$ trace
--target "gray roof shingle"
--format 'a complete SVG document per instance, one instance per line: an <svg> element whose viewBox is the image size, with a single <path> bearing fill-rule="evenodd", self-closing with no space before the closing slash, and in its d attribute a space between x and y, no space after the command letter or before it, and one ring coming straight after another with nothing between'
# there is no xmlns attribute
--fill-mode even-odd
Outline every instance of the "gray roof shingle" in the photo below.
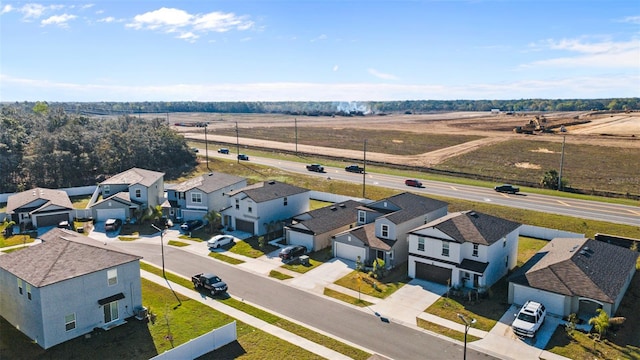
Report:
<svg viewBox="0 0 640 360"><path fill-rule="evenodd" d="M210 173L198 176L194 178L190 179L171 187L171 190L175 190L177 192L185 192L196 188L206 193L210 193L245 180L244 178L234 175L217 172L210 172Z"/></svg>
<svg viewBox="0 0 640 360"><path fill-rule="evenodd" d="M41 236L43 242L24 249L0 256L0 267L35 287L42 287L90 273L107 269L141 259L141 257L124 252L110 245L106 246L98 241L68 230L55 228Z"/></svg>
<svg viewBox="0 0 640 360"><path fill-rule="evenodd" d="M18 209L35 200L42 199L47 201L42 206L53 204L64 208L73 209L73 206L66 191L43 188L35 188L33 189L14 194L8 197L6 212L11 214L16 209Z"/></svg>
<svg viewBox="0 0 640 360"><path fill-rule="evenodd" d="M366 205L367 208L382 212L388 212L388 214L384 215L388 220L395 224L400 224L420 216L425 215L440 208L447 207L448 203L438 200L422 196L407 192L404 192L382 200ZM393 205L385 208L383 205L385 201Z"/></svg>
<svg viewBox="0 0 640 360"><path fill-rule="evenodd" d="M111 177L100 183L101 185L118 184L124 184L129 185L138 184L138 183L148 187L164 176L164 173L138 168L132 168L130 169L115 175Z"/></svg>
<svg viewBox="0 0 640 360"><path fill-rule="evenodd" d="M303 188L272 180L270 181L260 182L232 192L228 195L235 195L241 193L243 193L257 203L263 202L307 192L310 190Z"/></svg>
<svg viewBox="0 0 640 360"><path fill-rule="evenodd" d="M356 222L357 215L355 210L361 203L351 200L343 202L310 211L294 217L299 223L291 225L292 228L300 228L308 230L315 234L322 234L330 231Z"/></svg>
<svg viewBox="0 0 640 360"><path fill-rule="evenodd" d="M582 238L556 238L546 245L533 257L511 276L508 281L523 285L568 296L581 296L608 303L614 303L625 285L629 274L635 269L638 253L625 248L603 242Z"/></svg>

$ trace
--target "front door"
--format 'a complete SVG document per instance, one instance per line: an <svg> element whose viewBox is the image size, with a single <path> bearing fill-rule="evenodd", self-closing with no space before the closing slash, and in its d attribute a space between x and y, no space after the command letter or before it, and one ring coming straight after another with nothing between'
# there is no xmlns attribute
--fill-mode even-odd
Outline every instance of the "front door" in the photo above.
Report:
<svg viewBox="0 0 640 360"><path fill-rule="evenodd" d="M104 323L106 324L113 321L117 320L119 318L118 309L118 303L119 302L115 301L114 302L108 303L103 306L104 316Z"/></svg>

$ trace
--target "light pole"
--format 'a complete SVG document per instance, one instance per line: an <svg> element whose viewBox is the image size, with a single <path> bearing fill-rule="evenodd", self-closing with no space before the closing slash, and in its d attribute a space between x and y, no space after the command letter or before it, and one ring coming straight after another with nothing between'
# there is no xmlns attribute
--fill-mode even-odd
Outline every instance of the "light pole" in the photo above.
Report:
<svg viewBox="0 0 640 360"><path fill-rule="evenodd" d="M164 255L164 251L163 240L164 230L162 230L153 224L150 226L159 231L160 231L161 240L162 268L162 273L164 278L166 279L165 268Z"/></svg>
<svg viewBox="0 0 640 360"><path fill-rule="evenodd" d="M469 321L461 314L457 314L458 317L462 320L465 325L464 340L464 352L463 359L466 360L467 340L467 334L470 327L472 325L476 323L476 319L471 319L471 321Z"/></svg>
<svg viewBox="0 0 640 360"><path fill-rule="evenodd" d="M563 135L562 149L561 156L560 169L558 179L558 190L561 191L562 191L562 176L564 159L565 143L566 139L566 135Z"/></svg>

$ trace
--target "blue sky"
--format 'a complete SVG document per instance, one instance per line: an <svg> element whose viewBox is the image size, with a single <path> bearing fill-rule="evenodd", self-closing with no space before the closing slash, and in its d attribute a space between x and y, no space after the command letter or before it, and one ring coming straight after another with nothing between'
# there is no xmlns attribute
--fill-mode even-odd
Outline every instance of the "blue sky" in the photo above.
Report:
<svg viewBox="0 0 640 360"><path fill-rule="evenodd" d="M560 98L640 97L640 1L634 0L431 0L265 0L243 1L190 0L184 1L118 0L93 2L71 1L0 2L0 101L347 101Z"/></svg>

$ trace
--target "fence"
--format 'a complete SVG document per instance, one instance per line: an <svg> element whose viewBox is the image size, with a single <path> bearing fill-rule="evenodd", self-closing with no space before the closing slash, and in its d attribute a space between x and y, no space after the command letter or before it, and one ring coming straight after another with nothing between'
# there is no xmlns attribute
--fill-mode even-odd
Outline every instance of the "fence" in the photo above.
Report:
<svg viewBox="0 0 640 360"><path fill-rule="evenodd" d="M93 193L97 187L95 184L91 186L85 186L69 188L58 189L56 190L61 190L66 192L70 196L76 196L89 195ZM14 193L4 193L0 195L0 203L7 203L9 196L14 195Z"/></svg>
<svg viewBox="0 0 640 360"><path fill-rule="evenodd" d="M152 358L156 360L190 359L194 359L208 353L232 342L237 340L236 321L233 322L200 336Z"/></svg>
<svg viewBox="0 0 640 360"><path fill-rule="evenodd" d="M372 200L366 199L347 196L336 194L317 191L312 190L310 193L310 198L315 200L324 201L328 202L335 203L343 202L348 200L352 200L360 202L367 204L372 202Z"/></svg>
<svg viewBox="0 0 640 360"><path fill-rule="evenodd" d="M536 226L528 225L521 225L519 234L522 236L525 236L534 238L547 240L551 240L555 238L584 238L585 234L576 233L560 230L540 227Z"/></svg>

